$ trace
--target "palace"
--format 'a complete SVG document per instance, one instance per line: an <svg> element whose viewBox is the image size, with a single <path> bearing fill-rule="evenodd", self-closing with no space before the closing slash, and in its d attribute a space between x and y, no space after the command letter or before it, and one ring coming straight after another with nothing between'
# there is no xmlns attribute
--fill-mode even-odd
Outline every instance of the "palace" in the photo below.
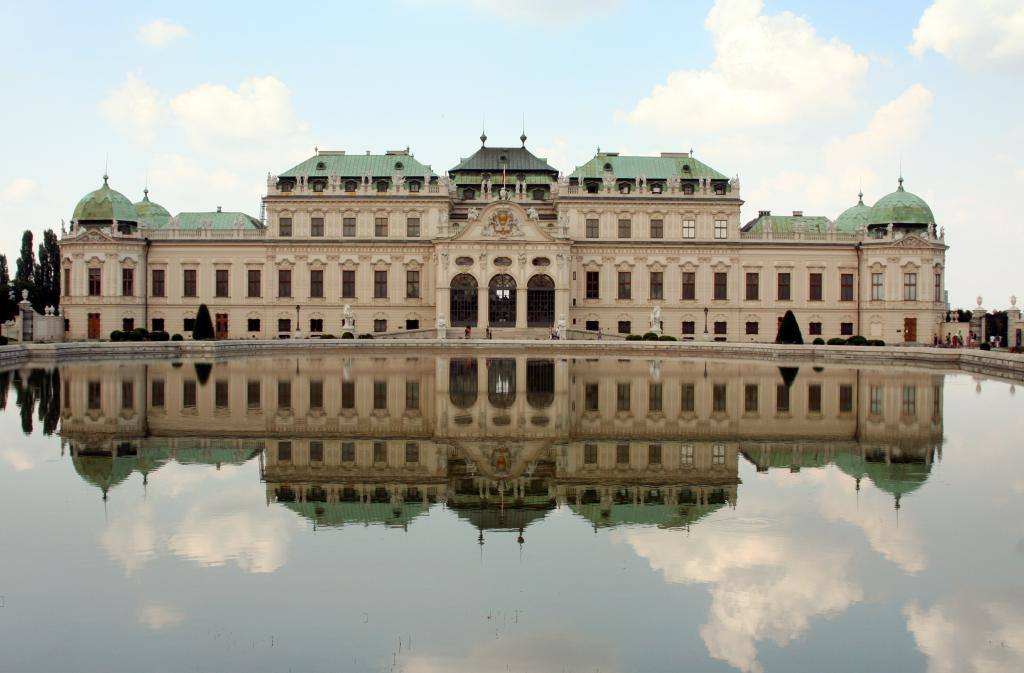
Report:
<svg viewBox="0 0 1024 673"><path fill-rule="evenodd" d="M62 240L63 308L68 339L98 339L137 327L189 336L200 303L209 306L218 338L289 338L371 332L390 337L459 335L465 327L492 329L495 338L545 338L555 329L564 338L616 337L653 331L684 339L774 341L782 314L792 309L806 340L859 335L892 343L930 342L939 332L945 309L943 284L946 245L929 206L902 185L869 207L862 198L834 220L821 216L760 214L742 225L739 179L725 176L687 153L664 153L656 157L601 152L566 176L529 151L524 134L518 147L481 147L441 176L406 150L360 155L325 150L268 180L261 218L237 212L182 212L175 216L145 195L135 204L106 183L80 200Z"/></svg>

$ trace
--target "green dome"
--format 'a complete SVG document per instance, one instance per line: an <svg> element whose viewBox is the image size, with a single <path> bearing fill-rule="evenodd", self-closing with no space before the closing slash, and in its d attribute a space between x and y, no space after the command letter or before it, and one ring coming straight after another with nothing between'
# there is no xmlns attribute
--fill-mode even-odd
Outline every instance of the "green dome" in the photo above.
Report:
<svg viewBox="0 0 1024 673"><path fill-rule="evenodd" d="M148 188L144 190L144 198L133 206L137 216L137 220L140 226L154 228L162 228L167 225L171 217L169 212L162 206L148 199Z"/></svg>
<svg viewBox="0 0 1024 673"><path fill-rule="evenodd" d="M104 175L102 187L88 194L79 201L75 208L72 219L76 222L107 222L111 221L136 222L138 218L135 208L128 198L107 186L108 176Z"/></svg>
<svg viewBox="0 0 1024 673"><path fill-rule="evenodd" d="M873 226L893 224L898 225L917 225L926 226L936 223L933 214L927 203L918 196L904 190L902 177L900 177L898 189L880 199L871 209L869 225Z"/></svg>
<svg viewBox="0 0 1024 673"><path fill-rule="evenodd" d="M872 208L864 204L863 199L863 194L859 192L857 204L847 209L841 214L837 218L835 222L837 230L841 232L856 233L862 226L865 227L869 224Z"/></svg>

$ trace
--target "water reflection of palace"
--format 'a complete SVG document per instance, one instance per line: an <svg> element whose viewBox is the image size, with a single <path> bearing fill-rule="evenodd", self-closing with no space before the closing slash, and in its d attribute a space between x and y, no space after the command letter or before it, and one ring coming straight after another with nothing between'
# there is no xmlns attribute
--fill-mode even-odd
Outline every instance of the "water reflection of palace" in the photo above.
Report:
<svg viewBox="0 0 1024 673"><path fill-rule="evenodd" d="M866 478L898 499L924 483L942 439L942 376L926 372L776 367L751 362L549 359L516 356L455 358L393 357L236 360L213 364L163 363L74 366L61 371L61 433L79 473L106 493L137 471L146 478L168 460L222 464L259 459L269 501L289 507L323 526L373 522L402 526L440 502L479 528L522 529L562 504L600 526L636 523L682 528L718 508L736 504L740 454L762 471L777 468L795 470L832 464L858 480Z"/></svg>

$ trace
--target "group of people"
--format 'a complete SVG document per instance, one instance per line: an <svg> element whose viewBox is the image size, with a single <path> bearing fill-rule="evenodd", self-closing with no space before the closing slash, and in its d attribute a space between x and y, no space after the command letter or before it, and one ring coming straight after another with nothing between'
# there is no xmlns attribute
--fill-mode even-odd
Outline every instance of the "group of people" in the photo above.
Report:
<svg viewBox="0 0 1024 673"><path fill-rule="evenodd" d="M978 337L973 331L969 331L966 341L962 334L946 334L944 340L940 340L938 336L933 336L933 345L937 347L954 348L970 348L977 347L980 341ZM989 335L988 340L989 346L994 349L1002 347L1002 339L1001 335Z"/></svg>

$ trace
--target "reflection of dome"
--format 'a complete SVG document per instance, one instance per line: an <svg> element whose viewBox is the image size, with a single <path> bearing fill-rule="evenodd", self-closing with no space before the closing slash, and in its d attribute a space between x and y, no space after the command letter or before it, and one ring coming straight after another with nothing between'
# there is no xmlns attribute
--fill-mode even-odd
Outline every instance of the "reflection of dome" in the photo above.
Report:
<svg viewBox="0 0 1024 673"><path fill-rule="evenodd" d="M704 518L724 506L724 503L703 505L689 504L672 505L657 503L633 504L613 504L609 507L606 515L599 503L570 505L570 509L578 515L588 520L596 527L614 527L626 525L651 526L670 529L684 528Z"/></svg>
<svg viewBox="0 0 1024 673"><path fill-rule="evenodd" d="M900 225L908 225L927 226L936 222L930 208L926 202L916 195L904 190L902 176L897 190L879 199L871 209L869 226Z"/></svg>
<svg viewBox="0 0 1024 673"><path fill-rule="evenodd" d="M110 188L108 184L108 177L104 174L102 187L84 196L75 207L72 220L79 223L96 222L110 222L114 221L127 222L136 222L138 217L135 208L128 198L122 194Z"/></svg>
<svg viewBox="0 0 1024 673"><path fill-rule="evenodd" d="M169 222L171 217L169 212L162 206L149 200L147 187L144 191L144 198L133 206L137 214L138 222L140 226L152 228L161 228L166 227Z"/></svg>
<svg viewBox="0 0 1024 673"><path fill-rule="evenodd" d="M843 232L856 233L862 226L866 227L869 222L872 208L863 203L863 193L858 194L858 203L847 209L836 218L835 224L838 231Z"/></svg>
<svg viewBox="0 0 1024 673"><path fill-rule="evenodd" d="M138 463L135 455L118 456L110 455L84 454L80 453L72 457L74 467L77 473L86 481L101 490L105 498L110 489L127 480Z"/></svg>
<svg viewBox="0 0 1024 673"><path fill-rule="evenodd" d="M922 458L905 458L895 457L888 464L882 460L874 460L869 456L866 460L856 453L844 452L836 456L834 462L840 470L856 479L867 477L877 488L898 498L915 491L925 483L930 475L931 465Z"/></svg>
<svg viewBox="0 0 1024 673"><path fill-rule="evenodd" d="M489 507L452 507L451 500L448 505L455 510L460 519L468 520L473 527L482 530L509 531L518 531L526 528L531 524L544 518L548 513L554 509L554 502L546 499L543 505L523 505L507 506L503 509L497 506Z"/></svg>

